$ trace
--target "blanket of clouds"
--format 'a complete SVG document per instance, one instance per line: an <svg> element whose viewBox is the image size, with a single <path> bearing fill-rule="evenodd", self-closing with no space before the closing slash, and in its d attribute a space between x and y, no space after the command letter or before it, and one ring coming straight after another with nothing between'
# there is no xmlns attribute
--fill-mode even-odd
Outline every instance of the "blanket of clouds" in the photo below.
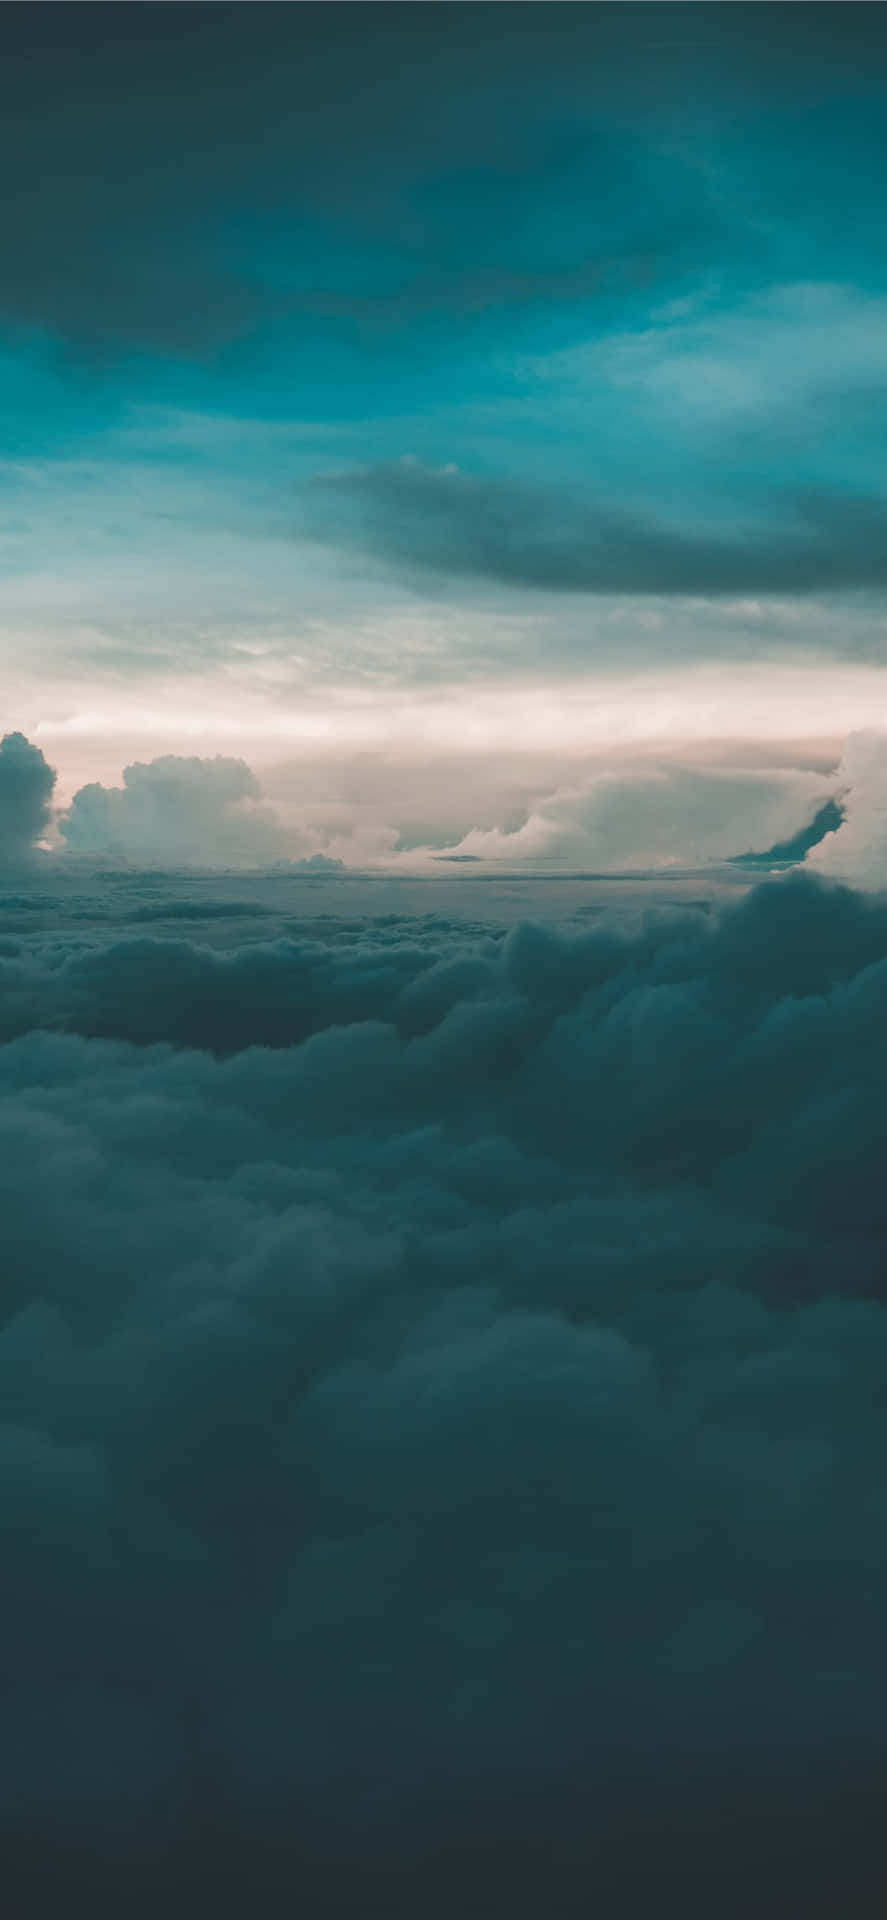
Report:
<svg viewBox="0 0 887 1920"><path fill-rule="evenodd" d="M0 1478L4 1548L2 1855L15 1912L217 1912L575 1914L649 1914L667 1889L687 1914L861 1912L883 1864L887 1476L884 1122L887 908L882 899L796 873L728 903L647 908L638 888L611 914L574 891L558 922L500 920L494 887L454 915L443 880L432 912L355 910L346 879L286 876L241 887L148 875L44 877L3 895L0 961L0 1188L4 1234Z"/></svg>

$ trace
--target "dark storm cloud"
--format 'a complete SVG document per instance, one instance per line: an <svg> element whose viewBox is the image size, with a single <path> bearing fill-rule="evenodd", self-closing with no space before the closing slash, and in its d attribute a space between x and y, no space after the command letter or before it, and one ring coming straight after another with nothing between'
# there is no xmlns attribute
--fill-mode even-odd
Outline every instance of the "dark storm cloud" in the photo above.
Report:
<svg viewBox="0 0 887 1920"><path fill-rule="evenodd" d="M28 855L49 824L51 803L56 777L40 749L32 744L20 732L12 732L0 739L0 862L17 861Z"/></svg>
<svg viewBox="0 0 887 1920"><path fill-rule="evenodd" d="M524 176L546 140L553 98L568 107L576 91L568 61L577 44L589 64L613 37L603 21L541 29L498 7L478 12L469 29L431 9L348 6L128 8L45 6L34 19L6 12L1 145L5 176L18 184L2 215L3 306L10 317L38 323L84 346L133 345L188 352L210 350L267 317L374 320L399 314L384 249L418 257L428 291L406 286L404 317L442 299L456 308L545 296L545 276L504 254L492 267L466 219L461 247L453 255L448 212L417 201L430 181L476 167L484 175ZM300 256L310 261L307 287L275 290L266 267L257 273L245 232L256 217L300 219ZM309 224L317 219L346 224L352 241L372 233L384 257L356 287L341 286L342 238L318 241ZM598 284L596 264L568 261L564 270L580 295ZM527 99L541 59L545 99ZM471 60L473 98L465 92L466 58ZM429 113L428 83L433 70L436 103Z"/></svg>
<svg viewBox="0 0 887 1920"><path fill-rule="evenodd" d="M685 1913L819 1913L864 1900L880 1870L887 1599L883 1078L887 1067L887 906L797 878L765 886L728 912L672 911L580 933L527 924L497 938L437 921L315 921L313 936L212 952L193 942L109 938L60 923L0 960L7 1042L0 1050L0 1201L4 1230L3 1402L5 1879L19 1910L168 1910L363 1912L451 1913L469 1884L479 1914L650 1913L665 1883Z"/></svg>
<svg viewBox="0 0 887 1920"><path fill-rule="evenodd" d="M856 500L812 493L772 500L770 517L745 531L734 523L726 533L686 525L500 477L471 475L454 467L431 468L410 457L318 480L308 518L313 529L351 545L356 539L400 574L488 580L514 588L570 593L719 595L752 592L790 594L887 585L887 504L879 499Z"/></svg>
<svg viewBox="0 0 887 1920"><path fill-rule="evenodd" d="M111 345L193 353L209 352L270 317L393 323L441 307L471 315L480 306L581 298L646 257L703 260L743 249L748 221L736 218L673 138L676 97L704 132L715 101L726 121L750 98L758 109L817 103L823 92L876 87L884 35L870 8L786 7L718 9L635 7L628 22L618 9L491 5L470 10L393 6L107 6L71 4L3 9L0 75L0 165L10 183L0 216L3 312L94 351ZM520 224L542 183L541 207L559 214L580 187L572 234L520 242ZM256 267L262 220L296 222L283 251L302 273L275 275L274 250ZM588 222L587 179L614 218ZM368 236L377 250L369 265L358 253Z"/></svg>

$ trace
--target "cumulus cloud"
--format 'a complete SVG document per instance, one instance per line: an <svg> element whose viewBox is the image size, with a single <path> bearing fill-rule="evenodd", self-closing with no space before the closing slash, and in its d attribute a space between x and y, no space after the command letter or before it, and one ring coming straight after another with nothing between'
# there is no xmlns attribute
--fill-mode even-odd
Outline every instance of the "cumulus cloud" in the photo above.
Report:
<svg viewBox="0 0 887 1920"><path fill-rule="evenodd" d="M426 870L433 861L612 870L698 865L798 843L798 857L833 817L835 778L798 766L711 767L644 760L599 765L593 773L581 757L565 758L559 785L556 756L543 755L518 778L509 762L482 781L471 761L463 771L455 760L434 771L429 792L410 802L423 771L382 768L371 764L320 776L313 791L309 773L294 781L289 769L275 770L275 805L264 798L259 779L243 759L164 756L125 767L120 787L93 782L80 788L67 809L50 818L55 772L21 734L10 734L0 746L0 847L8 857L21 856L51 824L60 851L133 866L268 868L320 877L359 867ZM451 840L445 828L459 821L462 836ZM843 788L850 777L850 761L838 777Z"/></svg>
<svg viewBox="0 0 887 1920"><path fill-rule="evenodd" d="M515 831L471 831L450 852L450 857L587 867L603 870L702 865L784 842L807 826L831 796L836 782L825 775L798 769L748 770L642 764L619 770L607 769L580 783L536 800L525 822Z"/></svg>
<svg viewBox="0 0 887 1920"><path fill-rule="evenodd" d="M731 910L665 910L626 924L481 930L442 919L316 917L302 935L215 948L198 939L124 939L78 920L5 943L0 959L0 1203L4 1225L0 1497L3 1507L5 1761L0 1774L5 1880L16 1911L116 1910L125 1893L140 1912L265 1909L365 1912L448 1914L471 1892L483 1914L529 1914L558 1909L648 1915L665 1881L688 1913L833 1911L878 1872L887 1619L883 1074L887 1069L887 906L801 874L760 888Z"/></svg>
<svg viewBox="0 0 887 1920"><path fill-rule="evenodd" d="M0 739L0 861L18 861L29 854L49 825L51 802L56 776L40 749L33 745L19 732L11 732Z"/></svg>
<svg viewBox="0 0 887 1920"><path fill-rule="evenodd" d="M58 821L68 851L86 854L115 854L136 862L192 865L261 865L281 855L285 849L281 825L273 808L262 802L259 782L244 760L221 756L205 758L168 755L124 768L121 788L89 783L76 793L70 808Z"/></svg>

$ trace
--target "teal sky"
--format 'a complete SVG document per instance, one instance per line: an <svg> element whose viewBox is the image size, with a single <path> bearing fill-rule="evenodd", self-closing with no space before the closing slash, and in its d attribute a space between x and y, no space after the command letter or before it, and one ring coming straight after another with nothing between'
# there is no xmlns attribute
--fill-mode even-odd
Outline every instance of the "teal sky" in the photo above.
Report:
<svg viewBox="0 0 887 1920"><path fill-rule="evenodd" d="M5 721L44 745L67 796L84 778L115 779L133 754L239 752L279 778L300 755L610 753L630 745L811 740L837 754L844 734L886 715L887 216L884 189L887 21L873 6L198 6L5 7L1 159L16 188L0 214L0 540Z"/></svg>

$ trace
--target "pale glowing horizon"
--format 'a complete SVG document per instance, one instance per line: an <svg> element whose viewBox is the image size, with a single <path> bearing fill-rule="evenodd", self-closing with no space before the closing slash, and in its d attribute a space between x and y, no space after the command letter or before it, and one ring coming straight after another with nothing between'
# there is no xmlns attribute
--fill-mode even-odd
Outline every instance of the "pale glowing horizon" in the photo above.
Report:
<svg viewBox="0 0 887 1920"><path fill-rule="evenodd" d="M470 690L441 686L423 700L410 693L378 695L330 690L283 711L258 699L204 706L205 689L182 684L176 703L95 702L56 718L31 718L28 710L12 719L44 750L58 771L58 799L66 802L86 779L115 780L129 762L170 753L241 755L260 773L286 764L288 751L347 764L350 755L369 753L421 760L422 755L585 754L598 761L637 750L671 756L709 751L715 760L721 747L807 746L812 753L837 753L848 734L887 726L887 668L835 663L726 665L719 662L658 674L586 676L570 684L474 685Z"/></svg>

